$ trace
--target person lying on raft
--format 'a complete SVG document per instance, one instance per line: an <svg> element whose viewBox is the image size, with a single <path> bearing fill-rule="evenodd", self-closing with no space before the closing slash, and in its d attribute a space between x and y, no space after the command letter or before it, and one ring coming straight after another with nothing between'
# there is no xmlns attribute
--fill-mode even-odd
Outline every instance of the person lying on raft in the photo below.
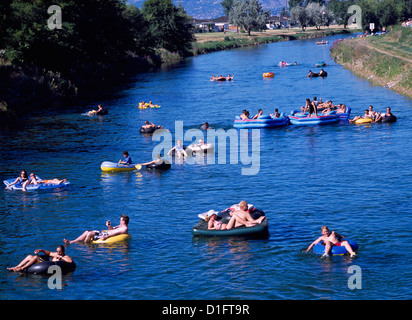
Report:
<svg viewBox="0 0 412 320"><path fill-rule="evenodd" d="M346 105L344 104L339 104L338 106L338 110L337 108L336 113L346 113Z"/></svg>
<svg viewBox="0 0 412 320"><path fill-rule="evenodd" d="M29 268L31 266L36 263L43 262L44 260L40 257L37 255L41 252L48 256L53 258L52 261L64 261L69 263L73 263L73 259L65 254L65 250L64 246L60 245L58 246L57 247L56 252L52 252L47 250L39 249L35 250L34 253L36 255L29 255L20 262L17 266L13 267L7 268L7 270L16 272L18 271L22 271L25 269Z"/></svg>
<svg viewBox="0 0 412 320"><path fill-rule="evenodd" d="M230 76L232 75L228 74L229 75L225 78L229 81L230 81L234 79L234 75Z"/></svg>
<svg viewBox="0 0 412 320"><path fill-rule="evenodd" d="M141 129L148 129L152 128L159 129L163 129L163 126L157 125L154 124L146 120L145 123L145 125L143 125L142 124Z"/></svg>
<svg viewBox="0 0 412 320"><path fill-rule="evenodd" d="M216 78L213 74L210 79L211 81L215 81L216 79Z"/></svg>
<svg viewBox="0 0 412 320"><path fill-rule="evenodd" d="M89 111L90 116L91 115L95 114L96 115L104 115L108 113L107 109L105 108L100 104L98 105L98 110L93 110Z"/></svg>
<svg viewBox="0 0 412 320"><path fill-rule="evenodd" d="M241 119L244 120L249 119L249 112L247 110L243 110L241 115L240 116Z"/></svg>
<svg viewBox="0 0 412 320"><path fill-rule="evenodd" d="M54 184L58 185L63 183L67 181L66 179L62 179L62 180L56 178L52 179L44 179L46 180L41 179L37 180L36 175L33 173L31 173L30 176L30 184L36 185L44 183L47 184Z"/></svg>
<svg viewBox="0 0 412 320"><path fill-rule="evenodd" d="M7 189L11 187L11 186L16 184L19 183L22 185L23 191L26 191L26 187L30 182L28 175L26 170L22 170L20 176L16 178L16 180L4 188Z"/></svg>
<svg viewBox="0 0 412 320"><path fill-rule="evenodd" d="M375 119L375 122L379 122L383 120L384 118L388 117L393 116L393 112L392 114L391 109L392 108L388 107L387 106L386 113L382 115L380 112L377 115Z"/></svg>
<svg viewBox="0 0 412 320"><path fill-rule="evenodd" d="M229 230L230 229L238 227L244 225L247 227L252 227L256 224L260 224L266 217L262 216L257 219L256 220L252 218L248 210L248 205L246 201L241 201L239 204L239 209L234 211L229 214L231 214L231 218L225 229Z"/></svg>
<svg viewBox="0 0 412 320"><path fill-rule="evenodd" d="M349 123L354 123L355 121L363 118L364 119L370 119L371 117L370 113L369 115L369 110L367 109L365 109L365 112L363 116L356 116L352 119L348 119Z"/></svg>
<svg viewBox="0 0 412 320"><path fill-rule="evenodd" d="M64 239L64 243L67 245L74 243L81 242L89 243L89 242L101 239L101 240L105 240L109 238L114 236L128 233L128 229L129 217L124 214L120 217L120 225L112 228L110 220L105 223L109 230L103 231L99 231L95 230L91 231L86 230L77 238L73 240Z"/></svg>
<svg viewBox="0 0 412 320"><path fill-rule="evenodd" d="M257 114L252 117L252 119L256 119L262 115L263 114L263 110L261 109L259 109Z"/></svg>
<svg viewBox="0 0 412 320"><path fill-rule="evenodd" d="M279 113L277 108L276 107L274 115L272 112L270 115L272 118L280 118L280 113Z"/></svg>
<svg viewBox="0 0 412 320"><path fill-rule="evenodd" d="M332 247L335 246L344 246L350 254L351 257L355 256L356 254L351 247L348 241L344 240L342 242L342 238L346 238L344 236L340 235L334 231L330 232L330 231L327 226L322 226L321 228L322 236L321 236L317 239L307 248L306 252L310 251L316 244L322 241L325 243L325 252L323 256L327 256L330 255Z"/></svg>

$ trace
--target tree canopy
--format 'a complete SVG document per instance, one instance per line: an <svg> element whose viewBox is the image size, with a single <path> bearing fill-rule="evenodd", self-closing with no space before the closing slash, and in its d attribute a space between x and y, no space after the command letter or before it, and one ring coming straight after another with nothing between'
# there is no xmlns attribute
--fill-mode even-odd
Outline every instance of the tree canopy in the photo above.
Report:
<svg viewBox="0 0 412 320"><path fill-rule="evenodd" d="M230 12L229 19L230 22L246 30L250 36L251 30L257 30L264 29L266 25L267 20L270 16L270 12L262 10L262 6L258 0L235 0L233 4L233 8Z"/></svg>

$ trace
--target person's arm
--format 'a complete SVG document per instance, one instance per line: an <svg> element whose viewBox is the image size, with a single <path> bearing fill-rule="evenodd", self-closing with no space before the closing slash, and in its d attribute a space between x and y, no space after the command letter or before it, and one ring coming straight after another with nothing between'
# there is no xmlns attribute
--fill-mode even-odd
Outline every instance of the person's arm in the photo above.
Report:
<svg viewBox="0 0 412 320"><path fill-rule="evenodd" d="M313 242L312 243L307 249L306 251L308 252L309 251L313 248L313 246L317 244L318 243L323 240L323 236L321 237L320 237Z"/></svg>
<svg viewBox="0 0 412 320"><path fill-rule="evenodd" d="M108 238L118 235L122 234L127 233L123 228L116 227L109 230L115 230L114 232L109 235L102 236L101 238L102 240L106 240Z"/></svg>

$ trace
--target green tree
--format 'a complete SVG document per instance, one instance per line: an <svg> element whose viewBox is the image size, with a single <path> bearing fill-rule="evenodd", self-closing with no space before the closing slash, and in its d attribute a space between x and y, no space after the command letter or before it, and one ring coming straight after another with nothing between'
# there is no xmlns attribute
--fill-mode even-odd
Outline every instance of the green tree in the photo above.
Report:
<svg viewBox="0 0 412 320"><path fill-rule="evenodd" d="M345 29L347 27L348 21L348 20L352 14L353 13L348 13L348 10L349 6L356 4L355 0L333 0L328 3L328 8L333 14L337 23L340 25L343 24Z"/></svg>
<svg viewBox="0 0 412 320"><path fill-rule="evenodd" d="M181 6L177 7L173 5L172 0L146 0L143 4L142 11L146 19L149 23L149 28L155 47L160 48L164 48L170 51L179 53L180 55L185 56L189 54L194 40L193 32L194 34L193 26L189 17Z"/></svg>
<svg viewBox="0 0 412 320"><path fill-rule="evenodd" d="M258 0L235 0L232 10L229 17L229 21L234 24L246 30L249 36L252 30L260 30L265 28L267 20L270 15L270 11L263 11L262 6Z"/></svg>
<svg viewBox="0 0 412 320"><path fill-rule="evenodd" d="M231 9L232 11L233 5L234 0L223 0L221 3L221 4L224 9L224 14L227 16L231 15L230 14Z"/></svg>
<svg viewBox="0 0 412 320"><path fill-rule="evenodd" d="M305 31L305 30L309 23L309 18L308 16L305 8L299 5L293 7L290 12L291 12L291 19L298 22L303 31Z"/></svg>

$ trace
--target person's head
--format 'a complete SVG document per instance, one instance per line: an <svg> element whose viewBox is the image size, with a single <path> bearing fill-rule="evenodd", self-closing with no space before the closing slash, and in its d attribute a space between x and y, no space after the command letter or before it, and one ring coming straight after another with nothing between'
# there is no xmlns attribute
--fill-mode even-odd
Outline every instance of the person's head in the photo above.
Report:
<svg viewBox="0 0 412 320"><path fill-rule="evenodd" d="M367 109L365 109L365 114L369 114L369 110Z"/></svg>
<svg viewBox="0 0 412 320"><path fill-rule="evenodd" d="M65 249L63 245L58 245L56 249L56 251L59 255L63 256L65 253Z"/></svg>
<svg viewBox="0 0 412 320"><path fill-rule="evenodd" d="M204 140L203 139L199 139L199 144L204 144Z"/></svg>
<svg viewBox="0 0 412 320"><path fill-rule="evenodd" d="M262 114L263 112L262 108L261 110L260 108L258 111L259 114Z"/></svg>
<svg viewBox="0 0 412 320"><path fill-rule="evenodd" d="M313 99L315 102L317 99L316 95ZM321 70L322 70L322 69L321 68Z"/></svg>
<svg viewBox="0 0 412 320"><path fill-rule="evenodd" d="M369 107L370 112L371 111L373 110L373 106L371 104Z"/></svg>
<svg viewBox="0 0 412 320"><path fill-rule="evenodd" d="M102 109L102 105L100 103L98 106L99 109Z"/></svg>
<svg viewBox="0 0 412 320"><path fill-rule="evenodd" d="M278 108L275 108L275 112L278 112Z"/></svg>
<svg viewBox="0 0 412 320"><path fill-rule="evenodd" d="M124 157L128 157L129 155L128 151L124 151L123 154Z"/></svg>
<svg viewBox="0 0 412 320"><path fill-rule="evenodd" d="M26 170L22 170L20 174L20 177L24 178L28 178L28 175Z"/></svg>
<svg viewBox="0 0 412 320"><path fill-rule="evenodd" d="M30 178L36 178L36 175L33 173L31 173L30 176Z"/></svg>
<svg viewBox="0 0 412 320"><path fill-rule="evenodd" d="M308 97L306 100L307 103L310 103L310 99Z"/></svg>
<svg viewBox="0 0 412 320"><path fill-rule="evenodd" d="M181 140L177 140L177 145L181 146L179 145L181 145Z"/></svg>
<svg viewBox="0 0 412 320"><path fill-rule="evenodd" d="M387 112L391 112L391 108L389 107L386 108Z"/></svg>
<svg viewBox="0 0 412 320"><path fill-rule="evenodd" d="M329 235L330 232L327 226L322 226L321 229L321 233L324 235Z"/></svg>
<svg viewBox="0 0 412 320"><path fill-rule="evenodd" d="M244 211L248 210L248 205L246 201L241 201L239 204L239 208Z"/></svg>
<svg viewBox="0 0 412 320"><path fill-rule="evenodd" d="M149 121L147 120L145 120L145 124L148 125L149 123Z"/></svg>
<svg viewBox="0 0 412 320"><path fill-rule="evenodd" d="M121 215L120 219L121 223L123 221L127 226L129 222L129 217L127 215L123 214L124 215Z"/></svg>

